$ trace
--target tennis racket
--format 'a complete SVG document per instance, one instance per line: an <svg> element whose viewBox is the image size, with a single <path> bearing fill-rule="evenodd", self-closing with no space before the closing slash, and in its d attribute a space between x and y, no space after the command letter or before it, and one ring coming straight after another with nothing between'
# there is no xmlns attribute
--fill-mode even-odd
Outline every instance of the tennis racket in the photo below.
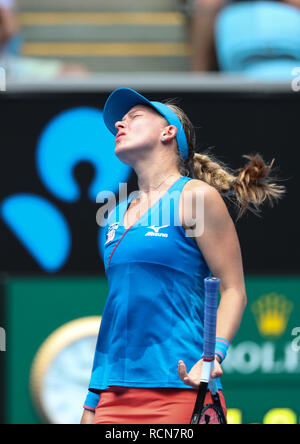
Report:
<svg viewBox="0 0 300 444"><path fill-rule="evenodd" d="M204 280L205 296L204 321L204 349L202 373L196 401L190 424L226 424L226 419L221 405L216 380L210 378L211 371L213 370L215 355L216 329L217 310L218 300L218 293L220 281L218 278L211 277ZM213 404L204 405L204 403L208 388L209 386L212 396Z"/></svg>

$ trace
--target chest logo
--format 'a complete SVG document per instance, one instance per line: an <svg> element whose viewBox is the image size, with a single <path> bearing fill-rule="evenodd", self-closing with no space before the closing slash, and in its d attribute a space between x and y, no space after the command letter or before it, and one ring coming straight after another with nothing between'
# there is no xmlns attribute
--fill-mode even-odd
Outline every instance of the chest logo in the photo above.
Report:
<svg viewBox="0 0 300 444"><path fill-rule="evenodd" d="M154 231L148 231L145 235L145 236L158 237L168 237L168 235L167 233L159 232L162 228L168 227L168 225L161 226L157 226L153 225L148 227L150 229Z"/></svg>
<svg viewBox="0 0 300 444"><path fill-rule="evenodd" d="M108 227L108 232L106 236L106 240L105 244L106 244L114 239L115 235L115 233L118 227L119 227L119 223L117 222L118 223L114 223Z"/></svg>

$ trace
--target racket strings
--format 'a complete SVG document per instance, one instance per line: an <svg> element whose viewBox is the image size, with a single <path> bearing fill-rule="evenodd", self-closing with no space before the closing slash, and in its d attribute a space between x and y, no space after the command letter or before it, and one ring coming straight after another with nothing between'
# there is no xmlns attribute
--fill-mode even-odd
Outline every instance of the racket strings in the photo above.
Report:
<svg viewBox="0 0 300 444"><path fill-rule="evenodd" d="M221 412L220 412L218 407L217 406L212 404L207 404L203 409L199 420L199 424L224 424L224 423Z"/></svg>

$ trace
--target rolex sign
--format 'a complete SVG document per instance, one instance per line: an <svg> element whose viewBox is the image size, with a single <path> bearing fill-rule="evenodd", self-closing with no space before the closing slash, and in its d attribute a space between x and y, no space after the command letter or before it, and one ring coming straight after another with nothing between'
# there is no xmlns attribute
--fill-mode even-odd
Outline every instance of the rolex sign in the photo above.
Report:
<svg viewBox="0 0 300 444"><path fill-rule="evenodd" d="M298 404L300 392L300 279L295 277L281 277L247 277L246 283L248 303L240 329L230 348L226 359L223 364L224 374L223 382L224 390L232 422L287 423L299 423L300 411Z"/></svg>

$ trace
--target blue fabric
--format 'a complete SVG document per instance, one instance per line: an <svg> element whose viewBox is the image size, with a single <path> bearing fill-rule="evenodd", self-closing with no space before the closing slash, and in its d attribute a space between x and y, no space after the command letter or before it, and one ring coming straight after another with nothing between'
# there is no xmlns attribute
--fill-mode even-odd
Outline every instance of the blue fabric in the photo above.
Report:
<svg viewBox="0 0 300 444"><path fill-rule="evenodd" d="M97 404L98 406L99 400L100 398L99 393L94 393L90 391L89 391L86 399L84 404L84 408L91 411L96 410Z"/></svg>
<svg viewBox="0 0 300 444"><path fill-rule="evenodd" d="M102 319L95 355L92 375L89 388L93 390L103 390L111 386L146 387L175 387L184 389L191 388L182 382L177 373L178 360L184 360L188 371L203 355L203 314L204 278L211 275L210 271L196 243L191 237L187 237L183 228L180 224L178 212L180 194L189 177L181 177L169 189L133 226L126 230L123 224L123 217L132 198L121 202L110 215L104 252L105 268L109 286L109 292Z"/></svg>
<svg viewBox="0 0 300 444"><path fill-rule="evenodd" d="M132 108L137 105L144 105L152 107L164 117L170 125L174 125L177 129L177 133L176 137L179 151L181 156L185 161L188 157L188 144L184 130L179 118L174 111L164 104L160 102L151 102L143 96L130 88L119 88L112 93L107 100L104 109L104 121L107 127L115 136L118 132L115 126L116 122L121 121L125 114Z"/></svg>

